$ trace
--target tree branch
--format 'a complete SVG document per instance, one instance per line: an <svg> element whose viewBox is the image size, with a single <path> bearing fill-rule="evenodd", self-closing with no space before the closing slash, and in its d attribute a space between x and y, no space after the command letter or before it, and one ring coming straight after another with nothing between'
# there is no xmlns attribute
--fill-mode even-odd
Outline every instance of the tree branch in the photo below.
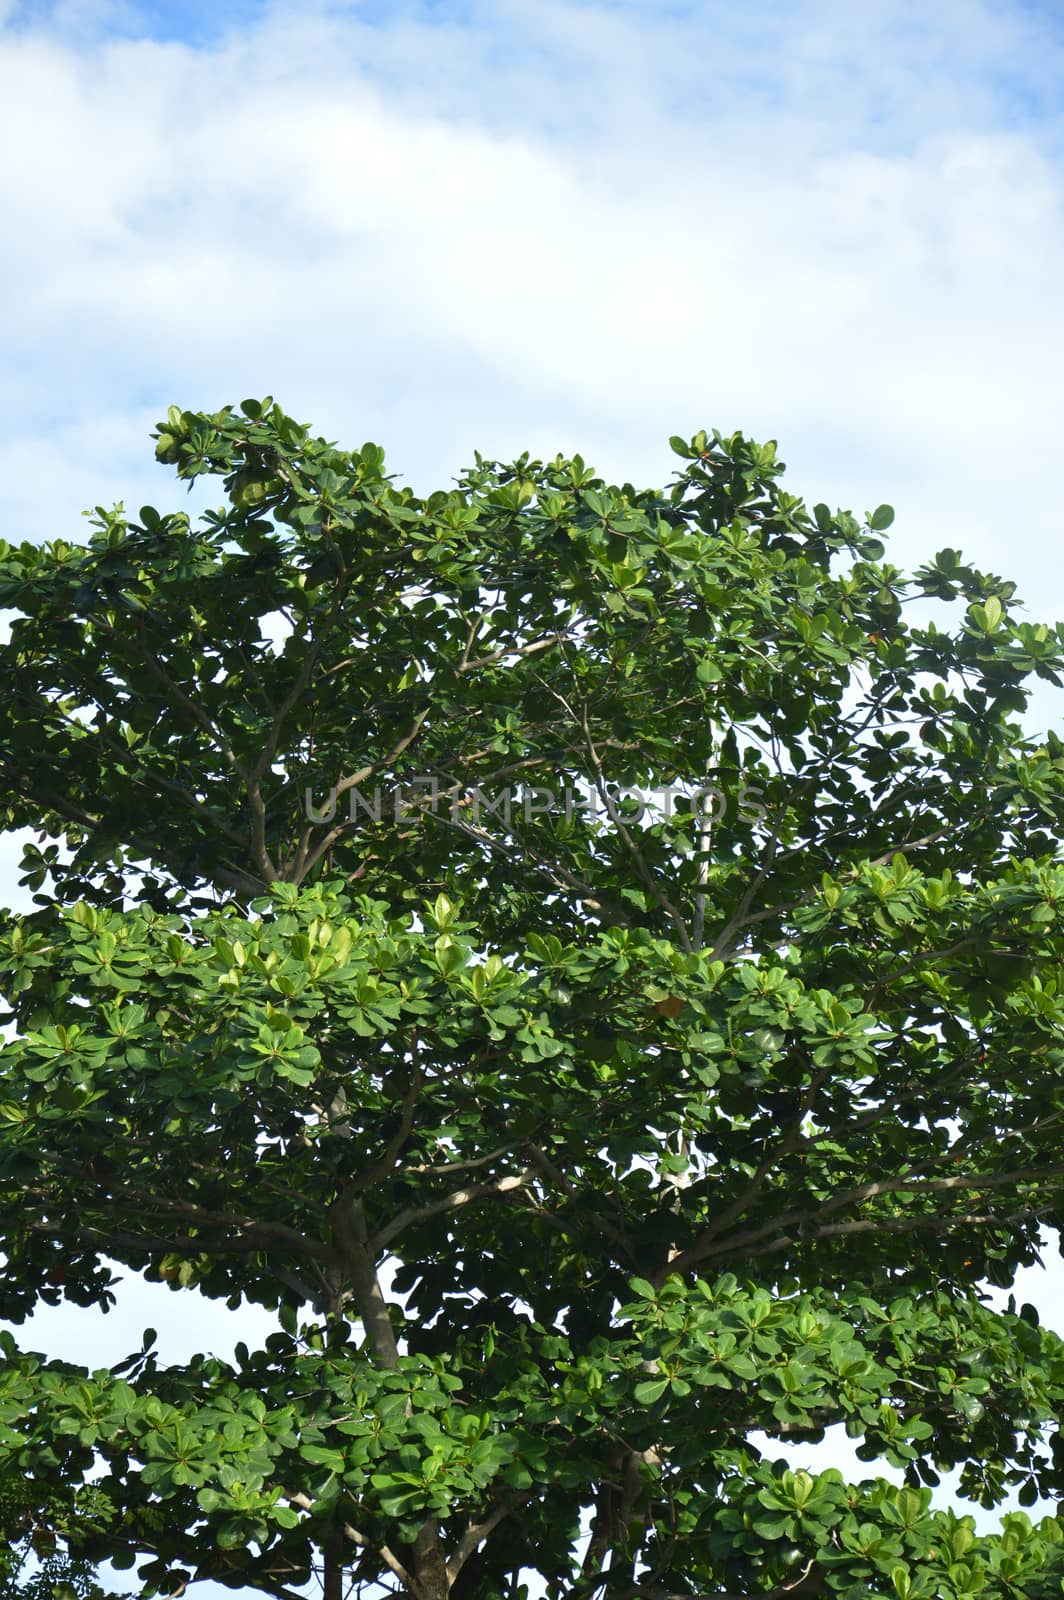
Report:
<svg viewBox="0 0 1064 1600"><path fill-rule="evenodd" d="M580 1203L579 1193L567 1177L536 1144L529 1141L526 1146L531 1154L533 1162L547 1178L559 1188L578 1208ZM604 1234L620 1247L629 1260L635 1262L636 1252L630 1236L622 1229L613 1224L598 1211L594 1210L586 1213L588 1222ZM597 1198L606 1198L600 1194Z"/></svg>
<svg viewBox="0 0 1064 1600"><path fill-rule="evenodd" d="M453 1192L440 1200L420 1207L406 1207L370 1236L370 1248L375 1252L382 1250L406 1228L446 1212L459 1209L485 1196L510 1194L522 1188L532 1181L536 1175L536 1167L529 1167L521 1175L508 1175L494 1182L476 1185Z"/></svg>
<svg viewBox="0 0 1064 1600"><path fill-rule="evenodd" d="M412 1577L386 1544L375 1544L366 1536L358 1531L350 1523L344 1522L339 1526L344 1538L358 1547L372 1552L380 1558L408 1589L413 1590L414 1585ZM283 1497L292 1504L313 1514L315 1510L315 1502L302 1491L286 1492ZM305 1600L305 1596L300 1596L297 1600Z"/></svg>
<svg viewBox="0 0 1064 1600"><path fill-rule="evenodd" d="M800 1145L802 1124L810 1110L817 1091L829 1075L828 1069L816 1074L807 1089L794 1119L789 1125L783 1140L761 1162L747 1186L736 1199L721 1212L687 1250L670 1259L658 1269L658 1281L662 1281L670 1272L686 1270L682 1263L692 1250L710 1245L715 1238L744 1212L760 1192L767 1177L784 1157L794 1151Z"/></svg>
<svg viewBox="0 0 1064 1600"><path fill-rule="evenodd" d="M399 1357L398 1347L387 1304L378 1278L375 1261L380 1245L368 1238L365 1217L361 1201L350 1194L345 1194L334 1206L332 1210L336 1240L350 1278L354 1298L369 1341L381 1365L391 1370L397 1369Z"/></svg>
<svg viewBox="0 0 1064 1600"><path fill-rule="evenodd" d="M410 1087L405 1094L401 1105L399 1125L387 1144L383 1156L353 1180L351 1193L360 1193L387 1177L394 1169L397 1159L412 1131L416 1106L424 1079L416 1040L411 1042L412 1076Z"/></svg>
<svg viewBox="0 0 1064 1600"><path fill-rule="evenodd" d="M330 791L330 804L334 809L338 800L369 778L389 767L400 757L419 734L431 708L427 705L415 718L413 724L386 755L339 780ZM310 848L310 829L304 830L294 862L285 866L294 881L301 882L333 845L348 832L352 825L349 819L331 828L314 847Z"/></svg>
<svg viewBox="0 0 1064 1600"><path fill-rule="evenodd" d="M813 1209L784 1213L765 1225L715 1243L704 1233L669 1263L668 1272L682 1273L713 1257L746 1253L750 1246L759 1244L780 1228L803 1227L838 1209L891 1193L909 1192L913 1194L976 1191L982 1189L1002 1188L1021 1183L1047 1181L1059 1182L1064 1176L1064 1169L1023 1168L1003 1174L965 1177L961 1175L936 1179L910 1175L890 1180L876 1180L836 1194ZM859 1231L856 1224L839 1224L830 1231ZM809 1237L827 1237L829 1231L819 1227ZM868 1228L881 1226L874 1218L865 1224ZM919 1225L918 1219L905 1219L915 1225ZM787 1237L782 1244L794 1241Z"/></svg>
<svg viewBox="0 0 1064 1600"><path fill-rule="evenodd" d="M19 1222L22 1228L41 1236L65 1240L73 1240L106 1253L118 1249L142 1251L148 1255L175 1254L190 1257L201 1255L243 1255L266 1251L277 1243L276 1238L266 1229L249 1228L236 1238L232 1236L224 1240L213 1240L190 1234L167 1236L77 1225L73 1228L41 1219ZM306 1240L308 1247L306 1255L331 1264L333 1257L326 1247Z"/></svg>
<svg viewBox="0 0 1064 1600"><path fill-rule="evenodd" d="M552 693L582 729L587 753L593 768L595 788L611 816L618 834L643 883L659 907L672 923L682 949L689 953L694 947L685 921L679 910L661 889L618 810L612 805L606 793L603 766L591 733L588 708L585 702L578 719L569 703L561 693L552 689Z"/></svg>
<svg viewBox="0 0 1064 1600"><path fill-rule="evenodd" d="M452 1585L466 1562L479 1546L509 1514L530 1497L526 1495L505 1497L487 1516L476 1522L470 1520L455 1550L446 1563L448 1581Z"/></svg>
<svg viewBox="0 0 1064 1600"><path fill-rule="evenodd" d="M569 636L559 632L522 646L512 645L500 647L487 656L471 660L464 656L457 669L462 673L473 672L492 665L509 656L524 658L561 643Z"/></svg>

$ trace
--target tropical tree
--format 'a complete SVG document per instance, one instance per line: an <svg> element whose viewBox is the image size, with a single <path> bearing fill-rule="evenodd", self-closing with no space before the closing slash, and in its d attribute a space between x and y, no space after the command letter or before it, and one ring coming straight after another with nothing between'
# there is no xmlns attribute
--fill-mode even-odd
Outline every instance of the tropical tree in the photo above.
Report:
<svg viewBox="0 0 1064 1600"><path fill-rule="evenodd" d="M166 1366L151 1335L93 1374L0 1340L0 1523L9 1540L7 1594L56 1578L100 1594L99 1564L137 1569L142 1593L174 1595L203 1578L289 1600L317 1575L329 1600L362 1585L431 1600L724 1596L1044 1597L1062 1591L1064 1544L1057 1519L1011 1512L992 1537L931 1499L941 1471L961 1465L961 1494L984 1506L1057 1494L1064 1347L1029 1306L994 1312L981 1285L1007 1286L1061 1212L1064 745L1020 731L1030 677L1059 681L1064 631L1020 620L1012 586L944 549L910 579L884 560L885 505L861 521L783 491L775 446L717 433L671 440L682 467L666 491L607 486L580 458L476 464L450 489L420 499L388 478L377 446L342 452L263 400L211 415L171 410L155 448L184 481L219 478L226 503L203 517L97 508L89 542L0 548L0 605L14 611L0 703L4 826L35 829L22 873L39 909L2 920L0 978L10 1035L0 1054L0 1317L19 1324L40 1304L110 1305L116 1267L279 1317L263 1347ZM859 1484L794 1453L841 1423L870 1469ZM874 1474L881 1459L904 1471L902 1488Z"/></svg>

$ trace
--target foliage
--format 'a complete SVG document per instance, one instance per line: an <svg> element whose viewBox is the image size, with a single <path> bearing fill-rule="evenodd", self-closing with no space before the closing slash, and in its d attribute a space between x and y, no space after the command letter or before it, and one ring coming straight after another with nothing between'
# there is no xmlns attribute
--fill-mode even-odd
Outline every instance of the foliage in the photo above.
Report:
<svg viewBox="0 0 1064 1600"><path fill-rule="evenodd" d="M1062 1592L1064 1542L1058 1520L1011 1513L993 1537L930 1502L940 1470L963 1465L962 1492L987 1507L1015 1488L1026 1507L1060 1488L1064 1347L1028 1307L991 1312L978 1284L1007 1285L1061 1211L1064 746L1019 731L1029 676L1059 681L1064 632L1018 620L1012 586L945 550L909 580L882 558L889 506L859 521L784 492L774 446L718 434L671 441L684 466L666 492L608 487L581 460L478 462L453 490L420 500L388 479L378 447L340 452L263 401L210 416L171 410L155 452L185 479L220 477L227 504L202 519L98 509L87 545L0 546L0 605L15 609L0 714L5 826L40 830L23 863L39 909L0 929L0 984L14 1032L0 1054L0 1316L21 1323L39 1303L110 1304L112 1264L280 1317L264 1348L168 1368L144 1345L94 1374L26 1353L6 1334L0 1376L0 1529L45 1567L0 1573L3 1600L61 1583L94 1600L97 1563L137 1568L143 1593L175 1595L203 1577L289 1599L318 1572L331 1600L349 1583L392 1586L421 1600L517 1598L535 1573L551 1596L1043 1597ZM794 1469L753 1441L814 1442L835 1424L905 1474L906 1487Z"/></svg>

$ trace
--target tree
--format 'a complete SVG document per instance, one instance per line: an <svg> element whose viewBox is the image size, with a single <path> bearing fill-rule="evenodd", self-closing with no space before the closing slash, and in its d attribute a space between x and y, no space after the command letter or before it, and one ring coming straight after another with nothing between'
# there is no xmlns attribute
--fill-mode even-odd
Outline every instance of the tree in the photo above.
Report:
<svg viewBox="0 0 1064 1600"><path fill-rule="evenodd" d="M530 1573L566 1600L711 1596L1047 1596L1061 1592L1064 1546L1057 1520L1012 1513L992 1538L930 1500L940 1470L963 1463L962 1492L989 1507L1016 1486L1025 1506L1060 1488L1064 1346L1029 1307L992 1312L979 1284L1008 1285L1061 1213L1064 745L1025 736L1017 723L1031 675L1059 682L1064 632L1019 620L1012 586L944 549L909 580L882 558L889 506L859 521L784 492L774 445L716 433L671 441L683 467L666 492L607 487L580 458L476 464L452 489L421 500L388 478L377 446L344 453L263 401L209 415L171 410L155 450L185 480L221 478L227 503L203 518L97 509L89 543L0 549L0 604L17 613L3 658L0 740L6 827L38 830L23 865L39 909L3 920L0 979L13 1029L0 1070L0 1316L20 1322L40 1303L109 1304L114 1262L181 1289L277 1309L282 1329L260 1349L164 1367L152 1342L92 1375L0 1339L0 1517L12 1547L70 1561L75 1591L102 1560L138 1567L144 1594L177 1595L204 1577L288 1600L318 1573L328 1600L380 1584L423 1600L516 1598ZM869 1478L794 1469L751 1441L813 1442L839 1422L858 1440ZM880 1458L905 1469L900 1490L871 1474Z"/></svg>

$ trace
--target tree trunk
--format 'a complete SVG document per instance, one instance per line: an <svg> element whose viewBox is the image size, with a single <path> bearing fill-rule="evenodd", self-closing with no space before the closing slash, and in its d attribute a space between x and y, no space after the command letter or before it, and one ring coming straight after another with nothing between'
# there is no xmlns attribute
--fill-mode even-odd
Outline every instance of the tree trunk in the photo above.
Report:
<svg viewBox="0 0 1064 1600"><path fill-rule="evenodd" d="M323 1549L324 1562L323 1585L323 1600L344 1600L343 1536L338 1529L331 1532L325 1542Z"/></svg>
<svg viewBox="0 0 1064 1600"><path fill-rule="evenodd" d="M413 1561L418 1600L446 1600L450 1592L450 1585L443 1548L439 1535L439 1524L435 1518L429 1518L423 1526L413 1547Z"/></svg>

